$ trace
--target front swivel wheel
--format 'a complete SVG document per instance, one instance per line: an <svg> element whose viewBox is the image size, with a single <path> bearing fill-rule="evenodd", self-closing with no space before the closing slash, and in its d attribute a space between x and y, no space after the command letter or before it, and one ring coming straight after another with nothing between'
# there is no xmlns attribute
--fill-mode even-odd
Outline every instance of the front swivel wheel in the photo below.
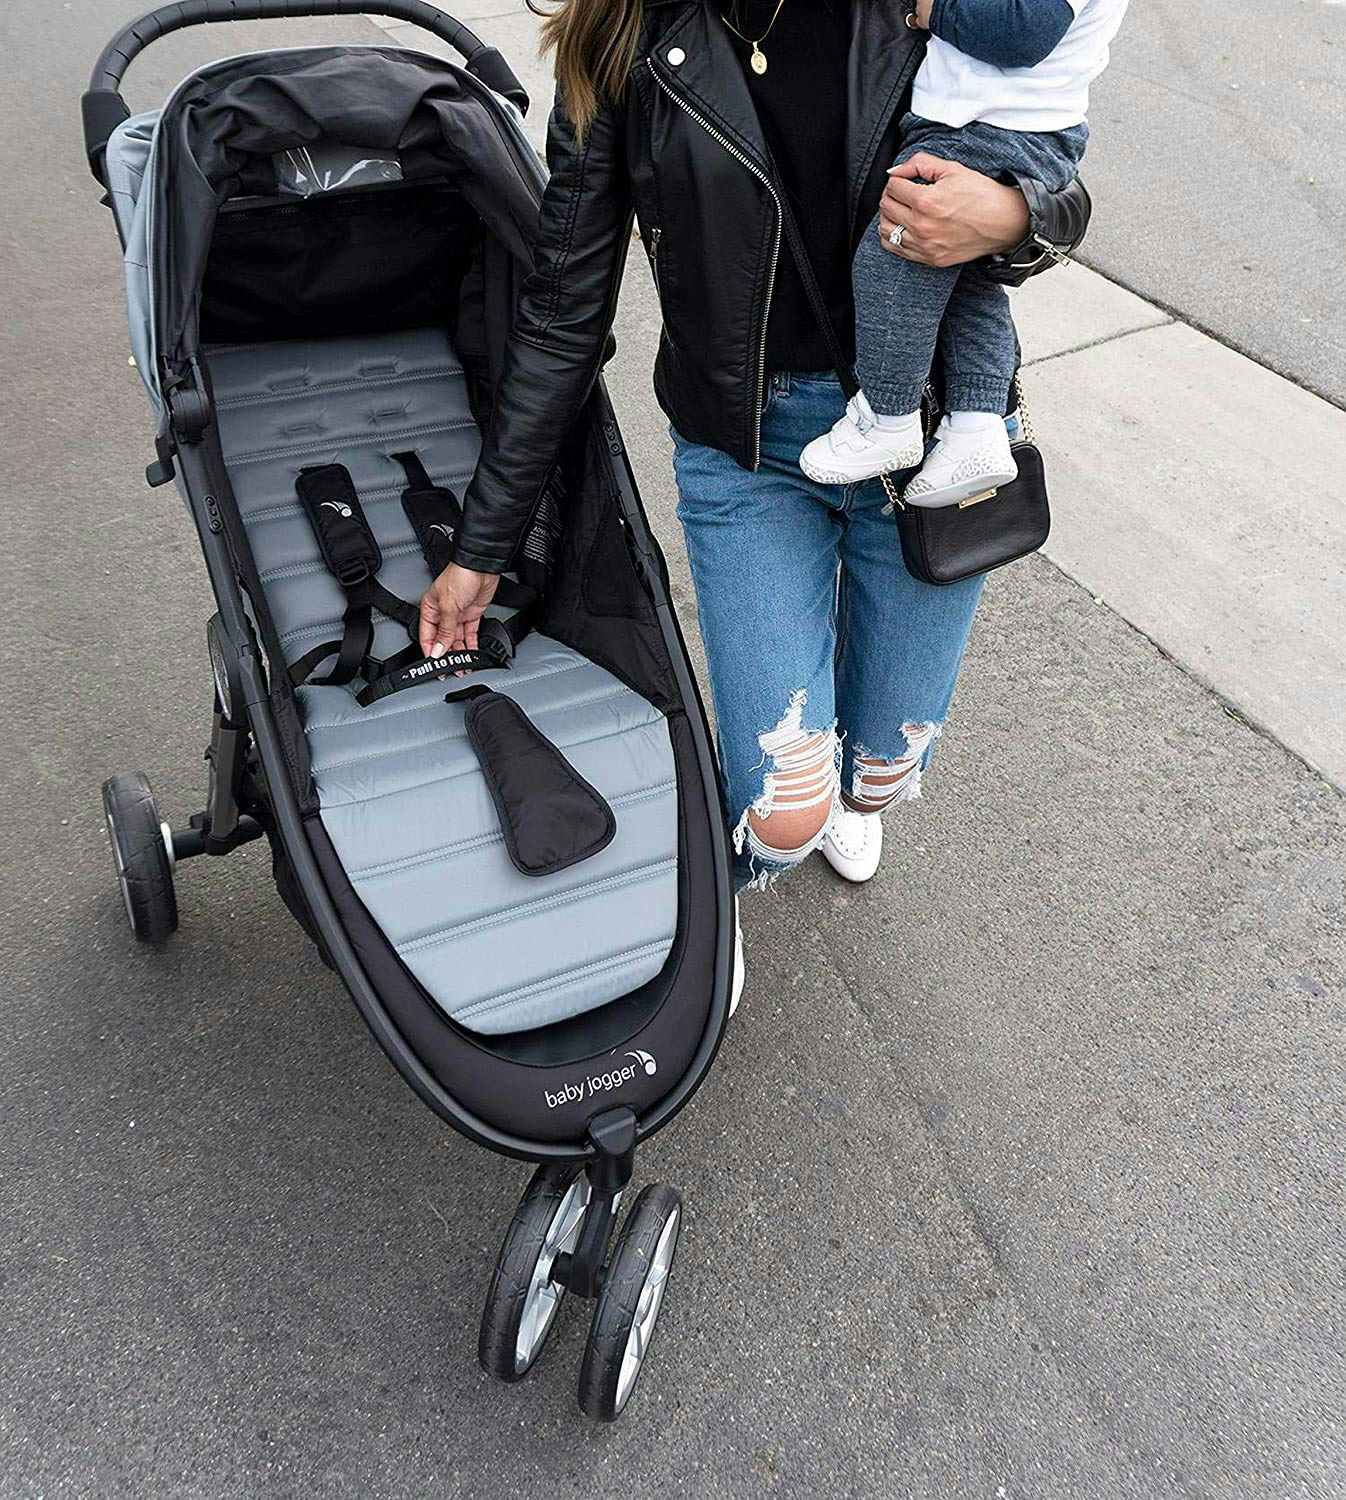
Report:
<svg viewBox="0 0 1346 1500"><path fill-rule="evenodd" d="M676 1252L682 1219L682 1199L675 1189L660 1184L645 1187L633 1206L608 1266L593 1318L580 1375L578 1404L587 1415L600 1421L614 1421L621 1414L634 1391L653 1336Z"/></svg>
<svg viewBox="0 0 1346 1500"><path fill-rule="evenodd" d="M535 1173L526 1190L507 1233L486 1298L479 1339L479 1361L487 1373L508 1384L522 1379L532 1368L550 1335L566 1288L551 1276L558 1256L574 1251L590 1199L589 1181L574 1167L543 1166Z"/></svg>
<svg viewBox="0 0 1346 1500"><path fill-rule="evenodd" d="M108 779L102 789L104 813L117 876L131 930L139 941L153 945L162 944L178 927L178 914L173 875L172 833L167 824L161 821L149 783L142 773L129 773Z"/></svg>

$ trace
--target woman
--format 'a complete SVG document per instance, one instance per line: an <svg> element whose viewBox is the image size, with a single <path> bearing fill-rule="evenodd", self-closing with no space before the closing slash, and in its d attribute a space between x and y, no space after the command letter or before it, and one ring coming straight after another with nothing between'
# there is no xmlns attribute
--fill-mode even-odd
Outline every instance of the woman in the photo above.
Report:
<svg viewBox="0 0 1346 1500"><path fill-rule="evenodd" d="M599 372L636 213L658 290L664 325L655 372L656 394L672 425L677 486L717 714L724 797L741 885L763 886L819 848L846 879L868 880L880 863L882 811L919 794L921 773L946 717L981 583L934 588L907 573L880 482L834 487L810 482L797 467L802 445L835 422L847 405L780 227L779 195L788 194L838 329L852 331L851 256L863 233L907 259L944 267L986 257L993 277L1013 285L1082 239L1090 204L1081 185L1052 195L1030 180L1007 186L956 164L920 155L890 178L899 122L924 43L899 0L727 0L724 12L714 0L564 0L542 29L557 58L558 95L547 138L551 175L491 427L466 502L454 561L422 599L421 643L428 655L475 645L478 623L512 560L567 432Z"/></svg>

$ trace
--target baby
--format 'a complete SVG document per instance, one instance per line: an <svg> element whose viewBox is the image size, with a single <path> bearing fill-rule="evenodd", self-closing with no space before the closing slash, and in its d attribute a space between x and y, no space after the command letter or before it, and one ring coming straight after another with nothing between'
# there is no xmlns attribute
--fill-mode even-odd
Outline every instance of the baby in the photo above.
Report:
<svg viewBox="0 0 1346 1500"><path fill-rule="evenodd" d="M949 506L1014 479L1018 473L1004 419L1019 351L1006 293L975 264L941 268L903 259L881 244L877 231L866 235L854 260L857 372L862 389L833 428L804 447L799 464L807 476L822 483L853 483L921 465L903 492L906 504L928 507ZM932 31L925 60L915 79L910 113L903 121L899 166L920 152L951 160L1006 182L1016 173L1058 191L1074 179L1086 145L1089 85L1103 72L1129 0L917 0L911 23ZM928 457L924 456L920 401L938 347L942 365L944 416ZM901 227L889 237L900 248Z"/></svg>

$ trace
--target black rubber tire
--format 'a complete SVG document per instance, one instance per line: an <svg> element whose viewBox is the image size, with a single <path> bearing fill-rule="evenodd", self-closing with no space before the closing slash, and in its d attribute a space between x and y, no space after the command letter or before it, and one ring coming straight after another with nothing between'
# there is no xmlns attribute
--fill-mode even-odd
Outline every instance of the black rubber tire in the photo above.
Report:
<svg viewBox="0 0 1346 1500"><path fill-rule="evenodd" d="M109 840L131 930L138 941L152 945L163 944L179 927L172 866L165 845L157 806L147 779L139 772L112 777L103 784L102 795Z"/></svg>
<svg viewBox="0 0 1346 1500"><path fill-rule="evenodd" d="M485 1301L480 1328L478 1356L482 1368L495 1379L512 1384L524 1378L535 1365L556 1325L556 1316L527 1364L520 1368L516 1362L516 1348L526 1297L549 1229L569 1189L581 1173L578 1167L539 1166L525 1191L504 1240Z"/></svg>
<svg viewBox="0 0 1346 1500"><path fill-rule="evenodd" d="M579 1377L578 1399L581 1410L595 1420L610 1422L619 1418L638 1386L648 1355L643 1358L634 1380L619 1402L619 1383L625 1351L655 1249L672 1214L678 1216L669 1259L669 1270L676 1255L682 1224L682 1198L675 1188L654 1183L643 1190L633 1206L616 1244L596 1306Z"/></svg>

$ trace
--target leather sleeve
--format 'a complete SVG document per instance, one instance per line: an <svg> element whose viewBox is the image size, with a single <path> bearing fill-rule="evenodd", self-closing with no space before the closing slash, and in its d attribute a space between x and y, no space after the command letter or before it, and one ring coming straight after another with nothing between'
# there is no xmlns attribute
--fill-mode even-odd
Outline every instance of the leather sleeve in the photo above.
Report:
<svg viewBox="0 0 1346 1500"><path fill-rule="evenodd" d="M1029 212L1029 232L1020 245L1002 255L990 257L982 265L989 279L1005 285L1018 286L1032 276L1052 267L1071 254L1085 238L1092 212L1092 200L1083 182L1077 178L1060 191L1050 191L1037 179L1015 176L1015 182L1023 193Z"/></svg>
<svg viewBox="0 0 1346 1500"><path fill-rule="evenodd" d="M547 147L550 177L540 210L533 266L523 285L491 421L474 476L464 496L462 527L453 552L457 564L483 572L507 571L567 435L599 373L613 318L630 236L632 211L625 153L625 121L618 106L604 105L580 144L559 100L549 121Z"/></svg>

